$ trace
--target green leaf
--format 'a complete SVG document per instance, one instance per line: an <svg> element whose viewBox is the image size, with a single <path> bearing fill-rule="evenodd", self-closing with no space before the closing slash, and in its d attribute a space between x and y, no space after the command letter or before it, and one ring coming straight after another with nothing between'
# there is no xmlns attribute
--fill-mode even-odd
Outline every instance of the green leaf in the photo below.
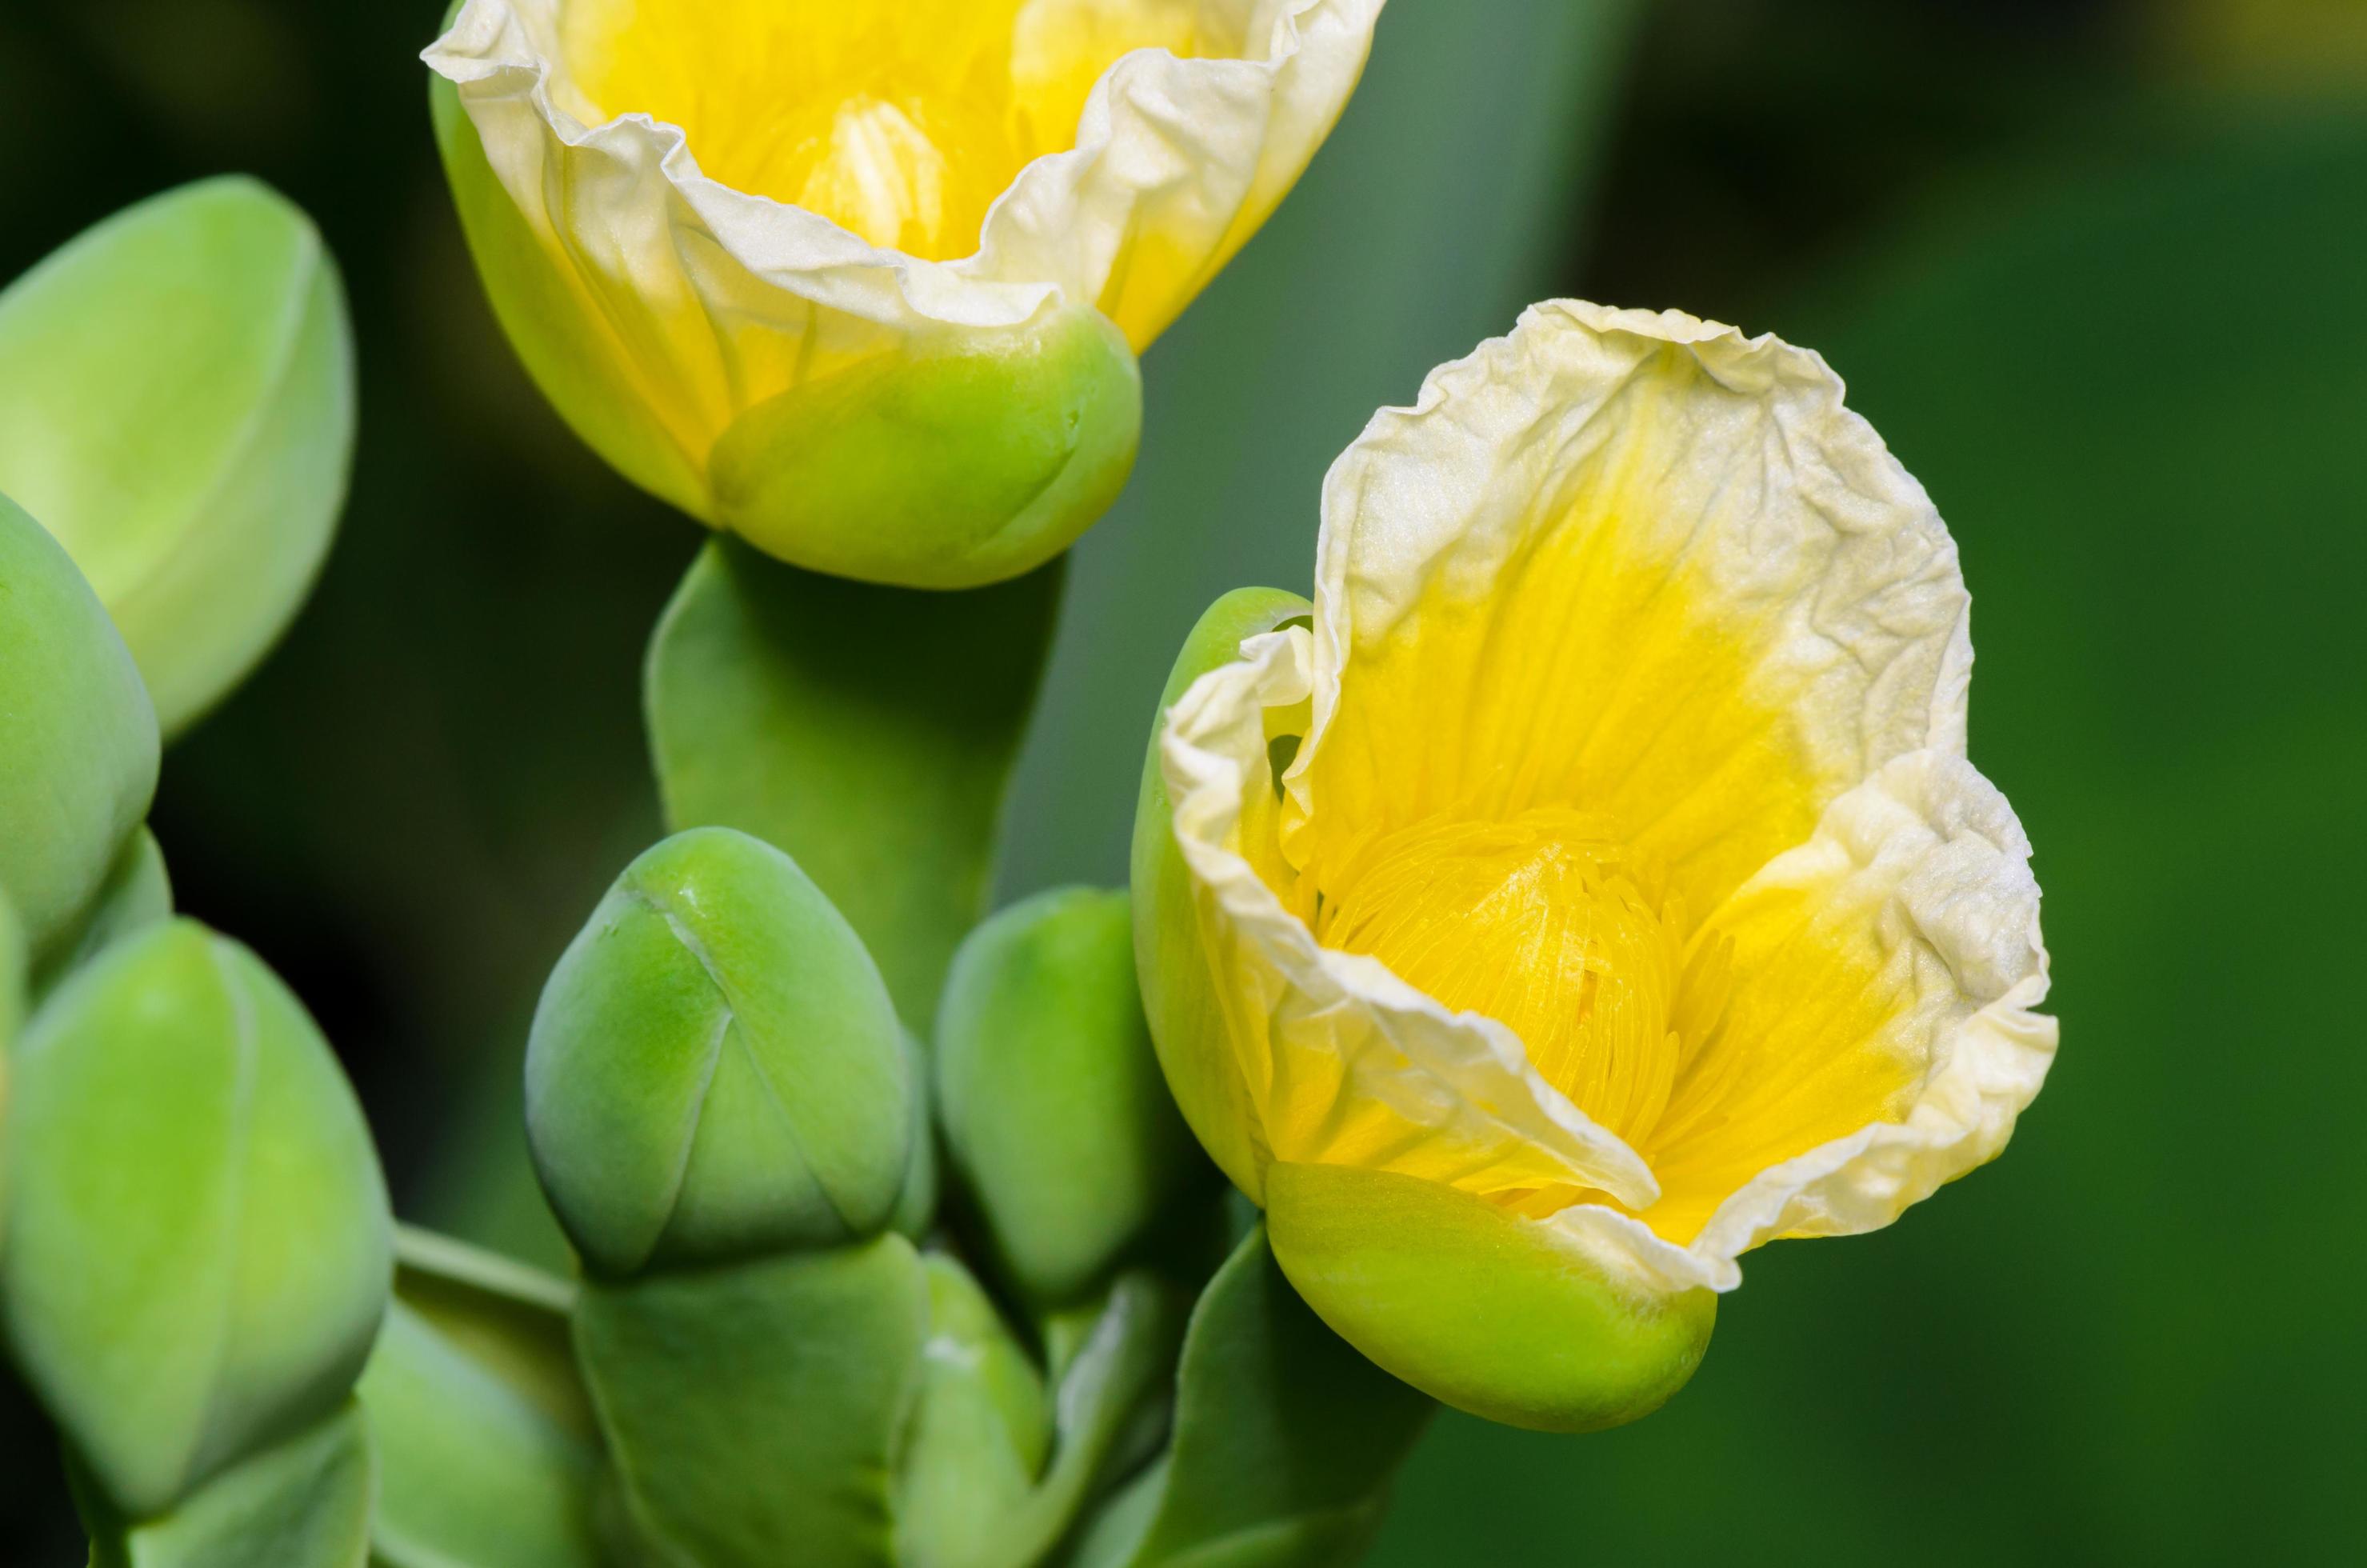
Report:
<svg viewBox="0 0 2367 1568"><path fill-rule="evenodd" d="M358 1389L379 1456L379 1493L371 1528L372 1549L384 1568L598 1568L599 1548L595 1524L599 1475L599 1452L420 1313L400 1301L393 1306Z"/></svg>
<svg viewBox="0 0 2367 1568"><path fill-rule="evenodd" d="M590 1441L597 1431L574 1354L571 1314L579 1290L575 1284L514 1260L413 1226L397 1225L395 1297L455 1348L504 1382L561 1428Z"/></svg>
<svg viewBox="0 0 2367 1568"><path fill-rule="evenodd" d="M920 1389L931 1312L927 1273L910 1242L892 1233L854 1246L617 1282L588 1281L576 1312L577 1345L631 1522L655 1561L717 1568L877 1568L893 1562L892 1479L899 1444Z"/></svg>
<svg viewBox="0 0 2367 1568"><path fill-rule="evenodd" d="M163 1515L136 1520L122 1516L82 1466L70 1458L68 1471L76 1503L91 1536L91 1568L360 1568L368 1558L375 1480L370 1434L357 1403L350 1400L326 1418L222 1472Z"/></svg>
<svg viewBox="0 0 2367 1568"><path fill-rule="evenodd" d="M1193 1315L1182 1358L1172 1449L1156 1482L1156 1504L1140 1489L1123 1495L1079 1544L1072 1568L1315 1568L1355 1562L1380 1521L1391 1479L1434 1408L1429 1400L1381 1371L1334 1335L1304 1305L1274 1262L1262 1231L1252 1231L1210 1283Z"/></svg>
<svg viewBox="0 0 2367 1568"><path fill-rule="evenodd" d="M0 487L35 513L74 555L130 646L168 736L210 708L245 675L294 617L325 555L344 494L354 435L352 335L335 268L311 221L280 196L248 177L231 176L184 187L128 208L72 241L0 294Z"/></svg>
<svg viewBox="0 0 2367 1568"><path fill-rule="evenodd" d="M38 1015L17 1050L6 1250L0 1250L0 1311L17 1365L119 1507L134 1517L155 1514L263 1441L336 1407L367 1358L389 1295L391 1225L383 1180L358 1103L303 1007L250 951L183 919L122 942L68 981Z"/></svg>
<svg viewBox="0 0 2367 1568"><path fill-rule="evenodd" d="M158 778L159 743L153 710L131 655L93 591L66 552L35 518L0 494L0 886L14 903L37 966L72 941L74 927L105 884L123 844L146 813Z"/></svg>
<svg viewBox="0 0 2367 1568"><path fill-rule="evenodd" d="M955 961L940 1012L936 1058L940 1112L952 1158L979 1202L1001 1259L1022 1289L1036 1301L1069 1301L1089 1290L1195 1178L1212 1178L1161 1080L1137 989L1127 894L1065 888L1041 893L996 915L972 933Z"/></svg>
<svg viewBox="0 0 2367 1568"><path fill-rule="evenodd" d="M1064 568L1058 562L1003 585L957 595L861 585L787 567L734 540L717 540L700 553L655 632L647 668L646 699L655 762L669 826L732 825L791 854L851 922L875 957L907 1023L922 1030L934 1024L939 987L957 944L986 910L1002 797L1049 645Z"/></svg>
<svg viewBox="0 0 2367 1568"><path fill-rule="evenodd" d="M37 1000L49 993L70 973L96 958L116 942L161 923L173 914L173 894L167 868L153 833L143 824L125 843L94 900L57 951L32 980L32 991Z"/></svg>
<svg viewBox="0 0 2367 1568"><path fill-rule="evenodd" d="M651 1265L711 1261L790 1245L833 1245L885 1228L908 1178L916 1104L902 1032L879 973L849 925L787 854L727 827L678 833L629 865L554 969L537 1012L527 1053L526 1113L533 1156L550 1202L594 1272L621 1276Z"/></svg>

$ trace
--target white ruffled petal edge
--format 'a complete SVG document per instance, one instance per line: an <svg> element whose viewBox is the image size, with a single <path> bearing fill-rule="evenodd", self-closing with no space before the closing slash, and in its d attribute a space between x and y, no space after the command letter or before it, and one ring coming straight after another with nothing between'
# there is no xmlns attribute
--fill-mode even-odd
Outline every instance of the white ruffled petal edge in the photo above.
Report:
<svg viewBox="0 0 2367 1568"><path fill-rule="evenodd" d="M821 214L719 184L703 175L681 129L638 112L588 127L553 100L557 0L470 0L422 60L457 85L498 176L531 222L561 230L596 256L617 251L623 266L658 268L719 316L777 315L784 329L804 329L814 306L891 330L1018 325L1056 297L1093 304L1116 316L1128 257L1145 234L1163 234L1195 285L1218 267L1300 173L1356 85L1383 0L1266 0L1251 17L1267 40L1262 59L1180 59L1161 49L1131 51L1102 74L1081 117L1077 146L1030 162L989 210L978 253L958 262L934 263L869 244ZM712 276L719 263L791 298L766 306L732 278Z"/></svg>
<svg viewBox="0 0 2367 1568"><path fill-rule="evenodd" d="M1830 883L1838 875L1881 879L1891 885L1881 919L1903 939L1921 942L1944 966L1964 1005L1927 1045L1930 1065L1922 1090L1901 1120L1877 1122L1765 1170L1727 1199L1689 1247L1667 1243L1637 1220L1599 1205L1581 1205L1534 1222L1591 1260L1653 1290L1732 1289L1741 1282L1738 1256L1774 1237L1861 1233L1887 1225L1908 1208L1999 1153L2042 1086L2057 1046L2057 1020L2033 1012L2048 992L2048 959L2040 932L2038 886L2029 868L2030 844L2004 796L1965 759L1928 750L1899 758L1831 806L1813 840L1772 860L1750 886Z"/></svg>
<svg viewBox="0 0 2367 1568"><path fill-rule="evenodd" d="M1177 841L1229 950L1215 956L1220 971L1255 989L1275 1077L1289 1074L1292 1056L1305 1051L1329 1070L1318 1081L1343 1108L1366 1099L1387 1107L1453 1153L1458 1170L1477 1173L1508 1162L1548 1165L1562 1180L1603 1190L1639 1207L1658 1198L1659 1186L1639 1156L1539 1076L1512 1030L1481 1015L1451 1011L1372 959L1323 949L1236 848L1246 791L1267 778L1263 710L1304 700L1308 688L1310 639L1302 628L1246 640L1240 660L1200 677L1172 710L1161 744ZM1288 1083L1264 1082L1243 1062L1253 1105L1291 1097L1299 1108L1287 1126L1264 1129L1275 1159L1321 1160L1328 1116L1303 1126L1305 1108Z"/></svg>

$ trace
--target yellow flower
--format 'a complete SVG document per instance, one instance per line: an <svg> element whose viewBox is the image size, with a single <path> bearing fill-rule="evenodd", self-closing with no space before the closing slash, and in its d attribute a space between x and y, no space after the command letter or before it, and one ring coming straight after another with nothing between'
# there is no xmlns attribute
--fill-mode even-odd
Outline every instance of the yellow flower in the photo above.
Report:
<svg viewBox="0 0 2367 1568"><path fill-rule="evenodd" d="M1649 1410L1690 1375L1742 1253L1772 1238L1867 1232L1998 1153L2043 1081L2056 1044L2028 843L2006 800L1965 760L1969 609L1954 544L1935 511L1814 354L1692 318L1557 302L1429 379L1416 408L1381 412L1328 476L1313 606L1268 593L1220 601L1178 673L1208 666L1167 712L1137 837L1138 956L1163 1066L1193 1127L1240 1189L1265 1207L1275 1256L1319 1313L1376 1361L1448 1402L1501 1419L1556 1428L1605 1425Z"/></svg>
<svg viewBox="0 0 2367 1568"><path fill-rule="evenodd" d="M439 135L470 244L504 327L541 388L581 436L636 483L800 565L882 580L950 587L1011 575L1063 549L1113 497L1131 461L1140 399L1133 360L1255 231L1301 172L1353 90L1382 0L470 0L424 57L436 74Z"/></svg>

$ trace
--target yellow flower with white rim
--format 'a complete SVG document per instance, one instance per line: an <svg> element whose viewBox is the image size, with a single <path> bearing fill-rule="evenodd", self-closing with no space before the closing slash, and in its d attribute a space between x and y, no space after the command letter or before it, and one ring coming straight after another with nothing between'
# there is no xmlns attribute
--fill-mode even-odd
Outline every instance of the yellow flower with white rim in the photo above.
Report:
<svg viewBox="0 0 2367 1568"><path fill-rule="evenodd" d="M1063 549L1111 500L1131 464L1140 407L1134 358L1273 211L1342 111L1361 71L1383 0L470 0L424 57L436 74L439 138L471 247L503 324L538 384L581 436L629 478L687 512L803 566L885 581L954 587L1015 574Z"/></svg>
<svg viewBox="0 0 2367 1568"><path fill-rule="evenodd" d="M1690 1376L1742 1253L1773 1238L1867 1232L1997 1153L2042 1083L2056 1042L2027 840L2006 800L1965 759L1969 608L1954 544L1934 508L1812 353L1709 322L1563 301L1534 308L1508 335L1432 375L1415 408L1382 411L1326 480L1314 603L1257 589L1219 601L1185 651L1150 763L1136 848L1138 967L1163 1065L1189 1121L1229 1176L1263 1207L1277 1260L1323 1317L1377 1362L1453 1404L1521 1425L1579 1429L1642 1415Z"/></svg>

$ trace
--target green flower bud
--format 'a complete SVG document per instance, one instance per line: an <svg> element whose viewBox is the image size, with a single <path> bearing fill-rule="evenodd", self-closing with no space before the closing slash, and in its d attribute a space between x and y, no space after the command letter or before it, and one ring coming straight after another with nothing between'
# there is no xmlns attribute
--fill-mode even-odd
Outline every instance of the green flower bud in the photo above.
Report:
<svg viewBox="0 0 2367 1568"><path fill-rule="evenodd" d="M187 186L139 203L80 235L0 294L0 486L41 519L77 561L137 658L165 733L176 733L226 694L280 634L305 596L326 551L345 490L355 422L351 335L334 267L308 218L253 179L232 176Z"/></svg>
<svg viewBox="0 0 2367 1568"><path fill-rule="evenodd" d="M91 1478L68 1459L69 1479L92 1540L91 1562L100 1568L362 1568L369 1562L375 1471L372 1435L357 1403L347 1399L333 1415L214 1476L163 1516L146 1518L128 1517L93 1486Z"/></svg>
<svg viewBox="0 0 2367 1568"><path fill-rule="evenodd" d="M923 1359L919 1400L906 1442L897 1486L897 1562L906 1568L965 1568L996 1560L1015 1517L1022 1513L1049 1454L1053 1432L1051 1410L1042 1379L984 1292L957 1261L939 1253L924 1257L930 1301L929 1352Z"/></svg>
<svg viewBox="0 0 2367 1568"><path fill-rule="evenodd" d="M114 943L168 919L174 911L169 873L153 834L144 826L137 829L120 850L103 884L85 912L31 982L35 998L44 995L74 970L92 960Z"/></svg>
<svg viewBox="0 0 2367 1568"><path fill-rule="evenodd" d="M366 1359L385 1306L391 1272L391 1223L383 1180L359 1107L330 1051L300 1004L249 950L184 919L125 940L67 982L46 1004L17 1048L6 1251L0 1253L0 1314L19 1365L117 1507L131 1518L155 1515L223 1466L338 1407Z"/></svg>
<svg viewBox="0 0 2367 1568"><path fill-rule="evenodd" d="M1136 456L1141 416L1139 368L1122 333L1094 309L1068 307L1011 330L968 330L866 359L798 385L745 411L721 434L708 460L715 522L778 558L818 572L913 587L968 588L1016 576L1059 554L1096 521L1122 491Z"/></svg>
<svg viewBox="0 0 2367 1568"><path fill-rule="evenodd" d="M895 1012L878 971L853 929L788 856L737 830L702 827L667 838L630 865L556 966L535 1018L526 1067L528 1138L545 1192L594 1272L620 1277L653 1265L710 1261L865 1237L886 1226L906 1181L916 1103Z"/></svg>
<svg viewBox="0 0 2367 1568"><path fill-rule="evenodd" d="M1420 1177L1345 1166L1279 1163L1268 1171L1267 1226L1274 1256L1316 1314L1379 1366L1451 1405L1509 1425L1562 1433L1618 1426L1655 1411L1683 1385L1703 1358L1715 1322L1717 1297L1706 1289L1671 1294L1644 1285L1624 1290L1612 1270L1587 1268L1534 1225L1478 1197Z"/></svg>
<svg viewBox="0 0 2367 1568"><path fill-rule="evenodd" d="M98 892L126 837L144 816L156 783L160 744L154 714L137 668L105 610L63 549L28 514L0 495L0 886L15 903L35 963L44 960Z"/></svg>
<svg viewBox="0 0 2367 1568"><path fill-rule="evenodd" d="M936 1064L941 1112L951 1158L974 1193L1000 1256L1024 1291L1038 1301L1069 1301L1089 1290L1195 1176L1209 1173L1161 1080L1135 981L1128 894L1064 888L1034 896L984 922L959 949L940 1010Z"/></svg>

